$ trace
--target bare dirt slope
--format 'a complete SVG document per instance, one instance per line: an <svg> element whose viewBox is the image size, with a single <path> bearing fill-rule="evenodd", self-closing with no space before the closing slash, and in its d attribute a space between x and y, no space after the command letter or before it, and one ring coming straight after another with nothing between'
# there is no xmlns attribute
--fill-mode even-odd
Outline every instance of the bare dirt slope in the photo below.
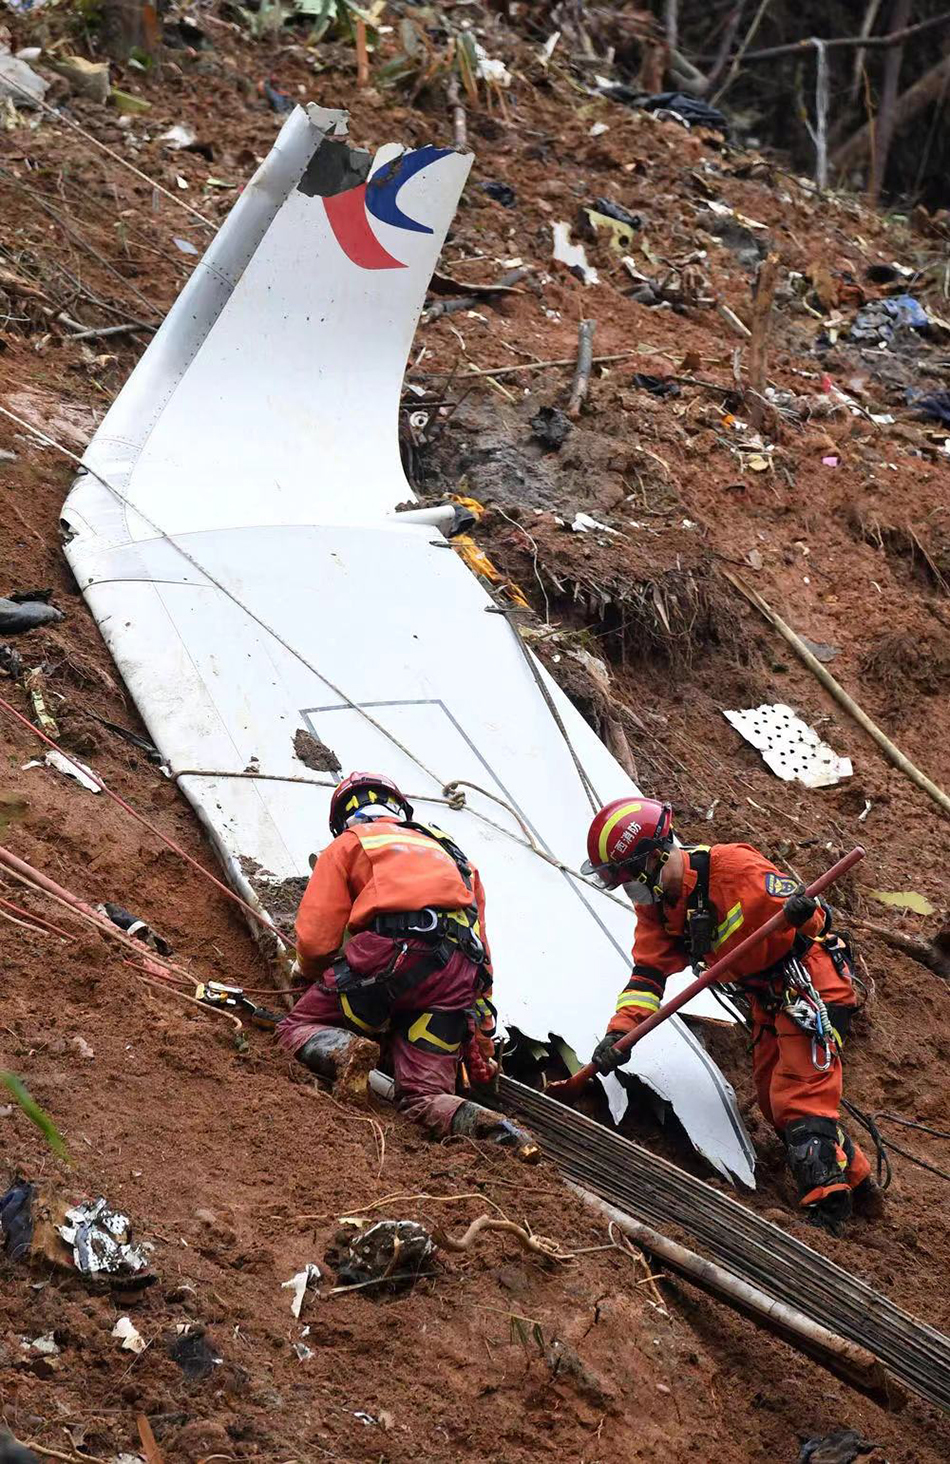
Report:
<svg viewBox="0 0 950 1464"><path fill-rule="evenodd" d="M837 648L830 670L933 779L946 781L950 534L944 438L907 411L902 388L938 383L944 338L907 335L887 354L842 341L816 352L819 333L890 287L869 282L869 267L894 260L925 272L913 289L941 315L942 248L845 200L819 200L772 164L722 150L714 140L583 95L561 72L539 79L531 51L503 32L516 78L504 117L469 112L477 165L442 265L449 276L489 284L519 259L531 270L522 292L420 326L412 379L436 402L428 428L403 427L415 479L423 492L465 491L488 505L478 540L534 604L541 653L595 723L604 726L605 704L572 649L604 658L642 787L674 799L681 833L704 841L746 838L805 876L860 838L870 857L842 895L851 914L918 937L934 933L945 904L946 820L874 749L718 571L733 568L809 638ZM60 1180L72 1194L107 1194L153 1243L157 1284L132 1304L6 1265L0 1277L2 1414L17 1436L76 1459L140 1451L136 1416L147 1416L167 1460L534 1460L550 1450L569 1460L794 1460L800 1436L850 1423L881 1446L871 1460L938 1461L949 1451L944 1423L920 1403L891 1418L725 1311L668 1284L664 1317L633 1260L606 1245L604 1230L545 1166L529 1175L463 1144L434 1149L385 1108L370 1122L304 1083L259 1032L240 1054L226 1024L150 987L73 918L11 885L0 893L61 924L69 943L0 920L4 982L0 1066L18 1071L64 1132L72 1165L53 1160L17 1108L0 1117L2 1170ZM57 313L86 325L158 321L184 280L208 229L61 124L24 118L5 138L0 166L0 402L79 451L148 337L71 338ZM210 50L177 54L161 75L119 77L153 105L124 128L112 112L71 97L67 114L215 223L275 136L275 117L255 89L266 74L286 93L351 108L356 142L444 140L449 126L439 96L355 90L351 51L324 49L318 76L304 46L263 47L209 21ZM89 900L112 899L150 920L196 974L269 990L274 980L229 901L117 808L30 762L38 749L29 731L2 718L4 843ZM2 592L51 586L66 621L12 640L28 668L41 664L63 742L190 854L211 863L189 811L152 764L90 715L141 730L60 556L57 516L71 473L60 454L3 420ZM394 1299L316 1298L296 1324L281 1282L324 1253L341 1217L366 1207L458 1226L493 1205L582 1255L553 1270L495 1242ZM859 945L871 994L848 1055L849 1090L859 1105L945 1128L946 983L862 928ZM947 1181L898 1157L886 1220L856 1223L846 1240L807 1237L935 1326L947 1327ZM751 272L707 227L710 198L758 222L782 265L768 379L777 391L820 398L828 379L890 425L821 406L765 408L761 447L748 447L751 400L735 392L734 334L709 299L748 318ZM856 767L850 782L818 793L778 782L721 716L721 709L787 699ZM674 302L666 309L629 298L633 278L602 240L587 245L602 282L587 287L551 259L551 225L602 196L642 215L627 254ZM565 406L569 372L558 368L466 382L469 370L573 357L579 318L597 319L596 354L637 353L595 372L584 412L559 451L545 451L529 424L540 406ZM795 1228L779 1147L751 1106L742 1033L711 1031L709 1041L738 1088L762 1157L756 1205ZM223 1360L204 1381L188 1381L167 1352L177 1324L199 1323ZM701 1173L689 1149L644 1107L631 1131ZM902 916L870 900L869 889L920 891L938 913ZM946 1170L944 1140L890 1127L899 1144ZM158 138L172 123L187 122L211 153L171 152ZM134 1357L110 1333L126 1312L150 1345ZM20 1343L52 1330L61 1355L41 1364ZM680 378L678 396L654 396L633 374ZM21 682L0 677L0 696L31 713ZM478 186L507 181L517 201L506 209ZM569 532L578 510L619 531Z"/></svg>

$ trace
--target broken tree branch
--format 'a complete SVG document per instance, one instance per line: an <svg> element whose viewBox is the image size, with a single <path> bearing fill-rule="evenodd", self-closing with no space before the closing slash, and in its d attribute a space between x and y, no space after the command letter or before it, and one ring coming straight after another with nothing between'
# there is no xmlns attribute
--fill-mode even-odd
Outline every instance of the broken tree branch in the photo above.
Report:
<svg viewBox="0 0 950 1464"><path fill-rule="evenodd" d="M448 81L446 87L446 95L452 113L453 139L456 146L460 148L467 148L467 124L465 108L461 100L458 79L453 74Z"/></svg>
<svg viewBox="0 0 950 1464"><path fill-rule="evenodd" d="M749 387L754 395L749 419L757 430L762 424L769 335L773 303L778 277L779 256L771 252L758 266L752 304L752 322L749 352Z"/></svg>
<svg viewBox="0 0 950 1464"><path fill-rule="evenodd" d="M870 1351L834 1333L793 1308L764 1293L718 1265L675 1242L569 1180L568 1187L614 1223L616 1227L655 1258L700 1289L749 1317L755 1324L771 1332L855 1388L886 1407L898 1408L904 1400L903 1390Z"/></svg>
<svg viewBox="0 0 950 1464"><path fill-rule="evenodd" d="M575 419L579 416L582 404L588 392L591 368L593 363L592 346L597 322L591 319L580 320L578 331L578 349L576 365L567 412L570 418Z"/></svg>
<svg viewBox="0 0 950 1464"><path fill-rule="evenodd" d="M828 49L860 47L864 49L889 49L922 32L950 24L950 10L937 16L881 37L875 37L863 35L827 38L824 43ZM813 48L812 38L763 49L745 52L740 59L746 62L752 62L805 53Z"/></svg>
<svg viewBox="0 0 950 1464"><path fill-rule="evenodd" d="M737 334L746 339L751 338L751 331L735 313L720 300L716 306L717 313Z"/></svg>
<svg viewBox="0 0 950 1464"><path fill-rule="evenodd" d="M860 93L863 69L865 63L866 47L864 43L871 35L881 4L881 0L868 0L867 6L862 24L858 47L855 51L851 85L848 100L850 106L856 106Z"/></svg>
<svg viewBox="0 0 950 1464"><path fill-rule="evenodd" d="M513 1235L522 1249L546 1259L565 1261L570 1258L555 1240L538 1235L533 1235L513 1221L484 1214L472 1221L461 1237L453 1237L443 1229L433 1230L434 1237L441 1248L454 1252L468 1252L480 1234L488 1230L499 1231Z"/></svg>
<svg viewBox="0 0 950 1464"><path fill-rule="evenodd" d="M895 128L894 117L904 50L903 41L889 48L885 59L883 87L875 125L874 151L869 188L869 196L872 207L878 201L886 172L888 158ZM894 0L892 34L905 30L910 17L912 0Z"/></svg>
<svg viewBox="0 0 950 1464"><path fill-rule="evenodd" d="M767 603L755 590L746 585L724 566L720 566L720 572L763 616L785 639L804 663L839 703L877 744L895 767L924 792L946 813L950 815L950 797L937 785L908 760L808 649L796 633Z"/></svg>
<svg viewBox="0 0 950 1464"><path fill-rule="evenodd" d="M937 100L950 74L950 54L943 58L897 98L893 111L893 132L897 133L929 104ZM862 162L865 156L874 147L875 131L873 122L869 121L836 149L831 160L833 167L840 174Z"/></svg>
<svg viewBox="0 0 950 1464"><path fill-rule="evenodd" d="M370 79L366 23L365 19L358 17L355 20L355 45L357 61L357 86L362 89L368 86Z"/></svg>
<svg viewBox="0 0 950 1464"><path fill-rule="evenodd" d="M899 931L895 931L881 924L846 912L843 917L847 924L855 926L877 936L943 979L950 979L950 930L941 931L933 941L923 941Z"/></svg>
<svg viewBox="0 0 950 1464"><path fill-rule="evenodd" d="M708 89L716 85L726 68L738 27L741 22L748 0L739 0L733 6L726 23L718 51L712 66L708 74Z"/></svg>
<svg viewBox="0 0 950 1464"><path fill-rule="evenodd" d="M753 39L764 16L770 0L760 0L759 6L743 41L732 61L723 83L711 99L711 104L715 107L731 85L739 71L741 65L747 54L747 50Z"/></svg>

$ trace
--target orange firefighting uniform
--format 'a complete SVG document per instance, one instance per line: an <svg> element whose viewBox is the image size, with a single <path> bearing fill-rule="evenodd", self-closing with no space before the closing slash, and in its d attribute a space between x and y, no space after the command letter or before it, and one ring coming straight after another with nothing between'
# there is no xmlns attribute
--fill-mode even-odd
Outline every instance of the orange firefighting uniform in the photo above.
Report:
<svg viewBox="0 0 950 1464"><path fill-rule="evenodd" d="M785 925L750 950L727 973L725 981L742 986L750 1002L753 1030L753 1073L760 1109L780 1134L795 1119L814 1117L838 1121L842 1089L842 1063L838 1054L823 1072L813 1062L811 1037L777 1006L775 981L763 980L763 973L791 953L797 932ZM619 997L608 1031L628 1032L660 1007L667 978L683 970L690 960L685 934L687 914L699 877L689 850L683 849L687 859L680 896L674 904L638 907L631 977ZM722 958L781 908L796 886L750 845L713 845L709 850L709 899L718 921L708 962ZM835 1008L849 1021L856 1000L849 976L841 973L820 943L815 943L800 959L835 1023ZM815 1204L843 1181L853 1189L870 1174L870 1164L856 1144L849 1160L840 1142L845 1138L839 1133L838 1158L841 1174L838 1185L824 1185L801 1196L802 1205ZM817 938L825 922L821 908L801 930L802 937Z"/></svg>
<svg viewBox="0 0 950 1464"><path fill-rule="evenodd" d="M480 876L472 865L470 889L450 853L433 838L394 819L380 818L357 823L337 837L319 856L299 908L296 922L298 966L313 983L278 1027L278 1041L287 1053L297 1053L317 1031L338 1027L377 1039L387 1032L399 1107L433 1132L446 1133L462 1100L454 1091L462 1042L473 1027L483 1058L493 1050L485 1029L493 1027L490 1004L490 956L484 931L485 896ZM424 940L380 935L371 929L378 915L415 913L426 909L441 911L460 933L470 929L485 949L484 963L477 965L448 937L449 960L403 989L390 990L385 979L364 989L336 991L329 972L342 948L359 975L384 974L405 946L398 968L409 970L432 953Z"/></svg>
<svg viewBox="0 0 950 1464"><path fill-rule="evenodd" d="M477 928L489 961L484 933L485 896L480 876L472 866L472 890L468 888L453 858L436 840L395 820L378 818L345 830L320 854L299 908L296 923L298 965L303 975L315 980L335 959L347 931L352 935L368 929L376 916L386 913L412 912L427 908L456 912L467 923L466 910L474 901L477 909Z"/></svg>

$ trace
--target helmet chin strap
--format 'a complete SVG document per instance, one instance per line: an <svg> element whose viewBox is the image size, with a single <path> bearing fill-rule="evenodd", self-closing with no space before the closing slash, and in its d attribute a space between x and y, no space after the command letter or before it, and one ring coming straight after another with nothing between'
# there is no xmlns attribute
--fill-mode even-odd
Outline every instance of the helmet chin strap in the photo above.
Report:
<svg viewBox="0 0 950 1464"><path fill-rule="evenodd" d="M661 895L655 888L648 884L635 880L623 884L624 891L633 904L640 906L653 905L658 903Z"/></svg>

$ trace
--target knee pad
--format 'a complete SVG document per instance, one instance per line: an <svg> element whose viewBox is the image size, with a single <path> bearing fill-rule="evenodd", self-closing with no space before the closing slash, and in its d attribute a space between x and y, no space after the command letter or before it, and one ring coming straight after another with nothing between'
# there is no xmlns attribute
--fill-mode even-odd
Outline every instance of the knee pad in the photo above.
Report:
<svg viewBox="0 0 950 1464"><path fill-rule="evenodd" d="M835 1120L818 1117L807 1117L794 1120L787 1125L784 1134L789 1166L799 1188L800 1203L807 1204L822 1199L827 1191L846 1184L845 1173L854 1152L852 1143Z"/></svg>
<svg viewBox="0 0 950 1464"><path fill-rule="evenodd" d="M447 1010L438 1009L421 1012L401 1014L396 1018L396 1030L416 1049L436 1055L451 1057L457 1056L469 1029L468 1017L464 1010Z"/></svg>

